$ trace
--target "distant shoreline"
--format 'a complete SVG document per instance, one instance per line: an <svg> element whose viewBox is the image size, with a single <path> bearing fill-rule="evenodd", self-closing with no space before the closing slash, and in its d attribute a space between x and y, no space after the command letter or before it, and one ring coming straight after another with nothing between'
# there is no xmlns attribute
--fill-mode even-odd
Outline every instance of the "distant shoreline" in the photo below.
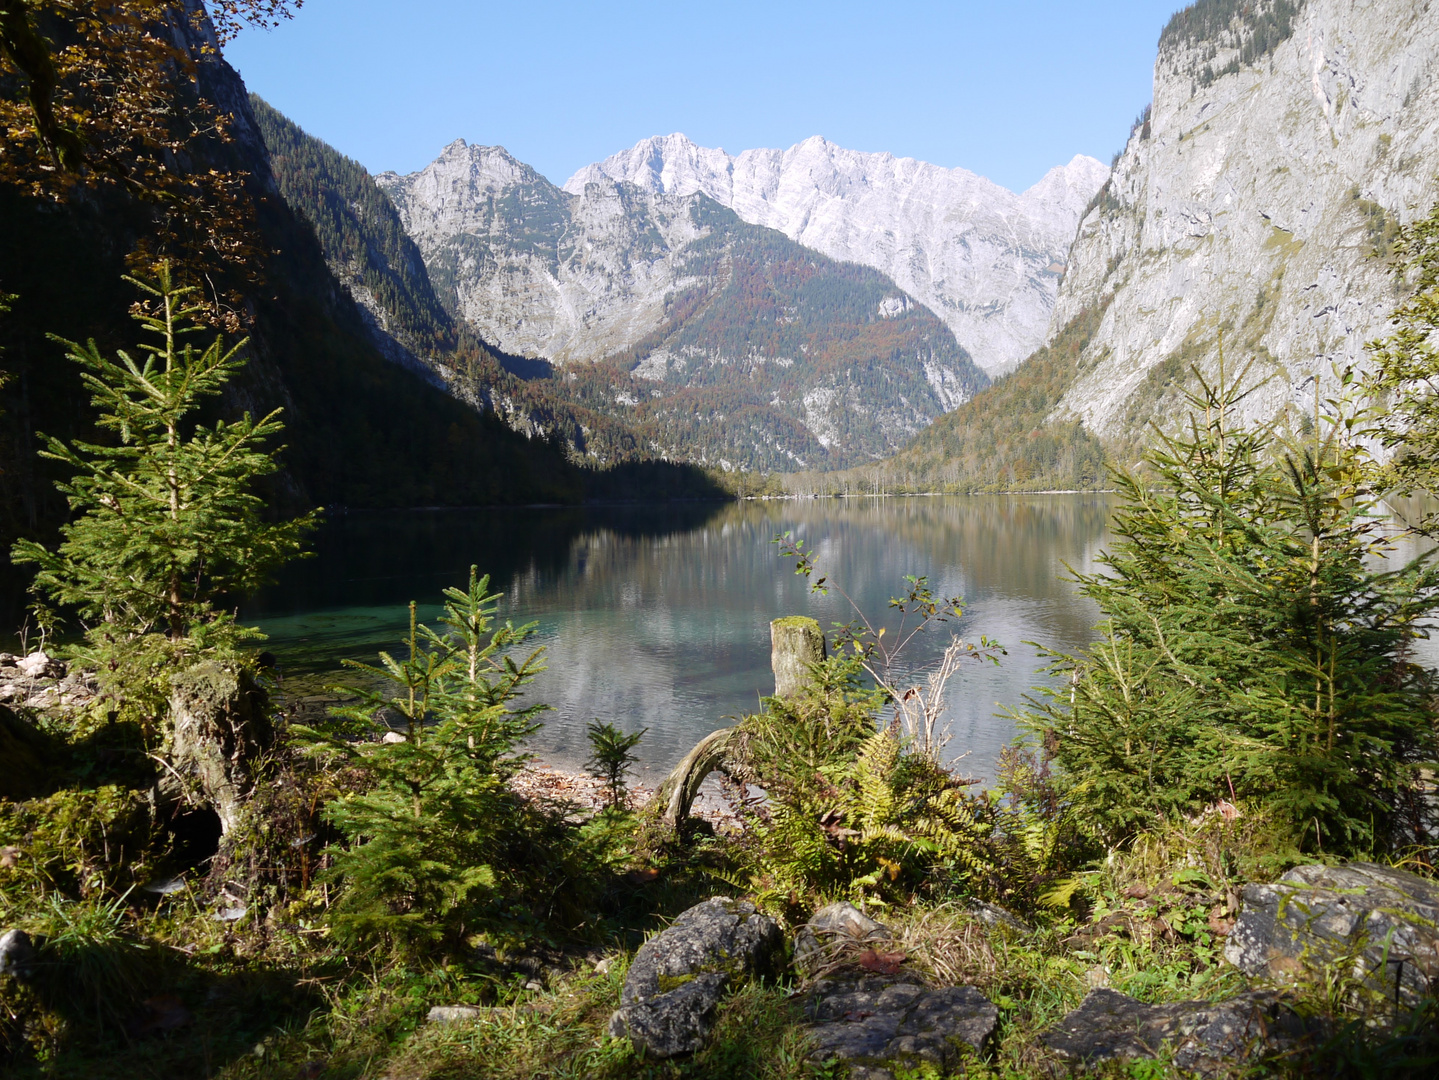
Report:
<svg viewBox="0 0 1439 1080"><path fill-rule="evenodd" d="M919 492L838 492L822 494L797 494L742 496L738 497L739 501L776 501L861 498L868 499L930 497L1018 496L1026 495L1075 494L1115 494L1118 489L1107 488L1103 489L1048 489L1029 491L993 491L949 492L941 491Z"/></svg>
<svg viewBox="0 0 1439 1080"><path fill-rule="evenodd" d="M322 507L325 517L378 514L467 512L487 510L580 510L595 507L650 507L714 503L817 500L822 499L865 499L1041 495L1114 494L1118 489L1061 489L951 492L943 491L909 492L836 492L821 494L736 495L728 497L682 498L659 500L630 500L608 499L587 500L577 503L480 504L453 506L436 505L380 507Z"/></svg>

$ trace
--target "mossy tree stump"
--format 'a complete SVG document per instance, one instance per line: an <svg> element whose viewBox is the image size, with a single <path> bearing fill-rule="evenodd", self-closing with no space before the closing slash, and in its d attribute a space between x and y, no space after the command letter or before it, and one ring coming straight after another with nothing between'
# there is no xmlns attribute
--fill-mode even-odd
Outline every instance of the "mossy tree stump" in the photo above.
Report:
<svg viewBox="0 0 1439 1080"><path fill-rule="evenodd" d="M274 741L274 730L268 714L266 696L245 669L236 666L208 660L171 677L170 726L166 749L170 767L161 792L177 800L198 796L198 801L214 809L227 836L240 824L244 805L255 786L258 762Z"/></svg>
<svg viewBox="0 0 1439 1080"><path fill-rule="evenodd" d="M771 664L775 679L775 696L788 699L798 696L810 680L810 667L826 658L825 638L817 620L802 616L788 616L771 621Z"/></svg>

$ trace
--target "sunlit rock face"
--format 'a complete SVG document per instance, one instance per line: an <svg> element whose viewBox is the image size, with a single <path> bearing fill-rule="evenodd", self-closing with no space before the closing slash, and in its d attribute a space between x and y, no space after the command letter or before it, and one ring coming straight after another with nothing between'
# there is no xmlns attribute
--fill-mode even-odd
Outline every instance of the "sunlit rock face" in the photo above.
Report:
<svg viewBox="0 0 1439 1080"><path fill-rule="evenodd" d="M1439 9L1424 0L1309 0L1300 4L1285 38L1266 55L1245 57L1253 23L1202 24L1218 4L1195 4L1165 30L1155 68L1152 116L1134 130L1109 182L1081 223L1051 323L1052 335L1086 307L1109 302L1100 328L1084 352L1080 375L1061 403L1057 415L1079 417L1102 437L1136 439L1150 420L1172 425L1184 411L1180 395L1191 363L1217 378L1222 345L1227 378L1252 360L1248 381L1270 380L1242 404L1248 419L1267 419L1288 410L1294 424L1314 409L1315 377L1323 390L1333 366L1362 361L1365 342L1383 333L1399 292L1384 254L1397 224L1425 215L1439 194Z"/></svg>
<svg viewBox="0 0 1439 1080"><path fill-rule="evenodd" d="M623 181L653 195L682 196L700 192L731 209L744 221L775 229L828 257L876 268L942 319L981 368L994 373L1021 360L1042 342L1077 221L1109 172L1100 162L1082 155L1051 171L1020 195L961 168L950 169L885 153L862 153L813 137L786 150L755 149L733 156L675 135L645 139L632 148L579 170L564 187L576 196L605 181Z"/></svg>
<svg viewBox="0 0 1439 1080"><path fill-rule="evenodd" d="M394 201L407 230L423 254L438 293L451 296L455 310L491 342L509 353L546 358L557 363L595 360L627 348L657 328L665 315L665 297L684 283L676 254L705 233L691 213L690 200L653 195L610 183L574 199L499 147L471 146L456 139L424 170L402 177L386 172L375 179Z"/></svg>
<svg viewBox="0 0 1439 1080"><path fill-rule="evenodd" d="M832 259L774 230L747 222L700 190L672 193L602 176L571 192L560 189L498 147L471 146L460 140L417 174L377 176L420 251L440 301L503 351L568 366L566 380L585 380L586 404L642 426L651 452L721 468L804 469L853 465L892 455L937 416L965 402L988 382L945 323L883 273L861 264Z"/></svg>

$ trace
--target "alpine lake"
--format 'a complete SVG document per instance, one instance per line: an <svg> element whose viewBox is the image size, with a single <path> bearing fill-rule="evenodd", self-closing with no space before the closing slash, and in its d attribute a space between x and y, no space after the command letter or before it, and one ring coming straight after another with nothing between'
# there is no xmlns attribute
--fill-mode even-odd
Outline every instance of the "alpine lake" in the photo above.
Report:
<svg viewBox="0 0 1439 1080"><path fill-rule="evenodd" d="M546 670L526 689L526 699L550 706L528 747L542 763L580 769L590 751L584 728L592 720L611 721L626 732L644 730L632 779L653 786L702 736L758 708L760 695L771 693L769 620L786 615L811 615L827 630L857 618L848 598L893 642L901 624L888 599L906 590L905 575L925 575L936 595L964 597L963 618L932 625L905 647L895 670L901 687L923 680L955 633L967 641L995 639L1007 650L998 665L966 661L949 684L943 723L951 732L946 754L968 776L991 780L1000 749L1020 732L1011 711L1050 680L1040 647L1069 652L1090 642L1100 613L1092 602L1077 594L1068 569L1091 571L1106 540L1111 498L1103 493L817 499L542 508L368 512L334 516L313 538L314 557L297 563L240 613L270 637L266 646L278 659L283 699L311 714L335 696L329 690L362 677L342 661L375 662L380 649L402 657L410 600L417 601L419 620L437 628L444 588L464 586L473 563L502 597L499 618L536 626L528 648L543 647ZM774 541L787 533L803 542L830 588L817 595Z"/></svg>

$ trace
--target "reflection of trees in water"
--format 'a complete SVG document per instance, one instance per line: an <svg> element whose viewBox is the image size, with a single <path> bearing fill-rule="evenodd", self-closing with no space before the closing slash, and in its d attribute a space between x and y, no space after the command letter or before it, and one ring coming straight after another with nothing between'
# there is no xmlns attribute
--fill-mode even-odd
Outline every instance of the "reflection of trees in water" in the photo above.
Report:
<svg viewBox="0 0 1439 1080"><path fill-rule="evenodd" d="M897 586L900 573L929 573L933 579L943 571L960 569L970 589L1042 597L1053 596L1065 560L1091 561L1105 529L1109 505L1105 496L996 496L730 503L702 525L641 531L596 521L572 535L567 559L536 559L513 580L520 593L532 595L556 574L569 575L568 585L585 590L607 590L615 574L640 584L644 590L710 588L725 575L780 565L768 541L788 530L817 550L822 546L868 578L876 567L903 566L885 587Z"/></svg>
<svg viewBox="0 0 1439 1080"><path fill-rule="evenodd" d="M993 496L844 499L841 514L827 510L836 500L806 501L791 504L797 511L788 515L817 537L837 526L852 543L858 530L868 530L882 544L904 546L905 562L918 567L904 572L930 573L933 580L945 568L961 567L969 588L977 593L996 589L1036 597L1052 596L1066 560L1092 557L1094 546L1104 534L1110 503L1105 495Z"/></svg>
<svg viewBox="0 0 1439 1080"><path fill-rule="evenodd" d="M975 607L959 629L966 634L997 633L1012 648L1012 659L999 671L970 671L960 678L952 705L957 728L984 727L997 699L1015 703L1033 680L1034 654L1019 643L1027 636L1068 648L1088 640L1096 612L1059 579L1065 560L1082 567L1091 563L1108 518L1104 496L1001 497L750 503L732 505L696 529L643 535L599 526L574 536L565 566L536 565L512 579L511 597L517 612L555 622L551 671L536 694L558 707L546 737L576 744L564 749L579 752L577 729L592 714L652 727L646 759L668 763L720 720L724 712L753 708L757 693L768 688L768 620L783 614L812 613L826 625L852 617L842 596L813 597L769 541L788 530L817 550L824 568L871 614L883 614L904 573L927 573L939 586L966 594ZM913 648L907 667L922 667L949 636L943 628Z"/></svg>
<svg viewBox="0 0 1439 1080"><path fill-rule="evenodd" d="M1025 637L1068 648L1088 640L1096 612L1059 579L1065 561L1087 566L1104 534L1108 503L1102 494L828 500L353 515L333 522L317 539L318 557L296 567L282 587L264 599L254 617L366 608L370 629L332 650L367 656L399 639L407 599L431 604L475 562L507 596L506 617L541 620L551 666L531 695L554 706L541 739L547 757L580 760L587 754L583 725L595 718L650 732L640 749L646 762L665 767L726 716L755 708L759 692L769 692L768 622L781 614L812 614L824 625L852 617L841 595L813 596L769 541L789 530L819 553L824 570L870 613L883 615L904 574L928 574L936 588L964 595L973 606L960 631L998 636L1012 652L999 671L968 672L959 679L950 703L958 731L974 745L974 732L987 739L995 700L1016 702L1033 679L1034 655L1019 644ZM947 631L916 644L909 661L919 667L944 647Z"/></svg>
<svg viewBox="0 0 1439 1080"><path fill-rule="evenodd" d="M327 608L431 601L476 563L498 589L532 598L558 578L584 595L609 594L620 577L649 596L660 591L706 590L739 571L750 584L756 572L779 564L768 541L787 529L814 545L824 544L869 577L873 567L903 565L898 573L939 573L959 566L972 591L1004 590L1039 597L1052 595L1064 559L1087 558L1104 529L1108 505L1104 496L994 496L785 501L509 510L375 512L338 516L315 537L316 558L292 566L281 583L249 607L254 617ZM631 593L613 598L630 606L645 601Z"/></svg>
<svg viewBox="0 0 1439 1080"><path fill-rule="evenodd" d="M663 535L692 530L725 509L724 502L637 507L545 508L362 512L335 516L313 539L314 558L290 565L281 581L248 605L251 617L263 618L283 613L342 607L436 602L444 587L462 583L472 563L490 575L495 589L507 589L515 574L563 567L568 562L576 539L598 528L629 536Z"/></svg>

